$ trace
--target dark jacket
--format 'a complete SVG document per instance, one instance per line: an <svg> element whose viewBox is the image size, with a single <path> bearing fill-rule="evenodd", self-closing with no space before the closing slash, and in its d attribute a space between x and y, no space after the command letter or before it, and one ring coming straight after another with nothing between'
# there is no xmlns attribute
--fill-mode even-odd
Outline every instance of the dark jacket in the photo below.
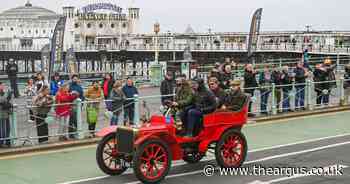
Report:
<svg viewBox="0 0 350 184"><path fill-rule="evenodd" d="M350 88L350 69L346 69L346 71L344 75L344 80L345 78L344 85L344 87L343 85L344 89Z"/></svg>
<svg viewBox="0 0 350 184"><path fill-rule="evenodd" d="M139 93L138 92L138 91L136 87L134 86L132 86L124 85L122 89L123 93L125 94L126 98L134 98L134 95ZM127 105L134 102L134 99L127 99L129 100L125 100L124 103L126 105Z"/></svg>
<svg viewBox="0 0 350 184"><path fill-rule="evenodd" d="M225 90L223 90L223 89L219 87L217 90L211 90L211 92L215 95L217 104L218 109L219 108L223 105L225 100L226 94Z"/></svg>
<svg viewBox="0 0 350 184"><path fill-rule="evenodd" d="M225 90L230 88L230 82L233 78L233 77L232 73L227 73L224 72L220 73L219 82L220 80L220 87Z"/></svg>
<svg viewBox="0 0 350 184"><path fill-rule="evenodd" d="M253 88L258 87L258 84L256 80L256 74L248 71L246 70L244 74L244 88ZM254 94L255 89L245 89L244 91L245 93Z"/></svg>
<svg viewBox="0 0 350 184"><path fill-rule="evenodd" d="M107 99L111 94L112 88L113 90L114 80L112 80L112 79L108 81L108 92L106 95L104 89L105 84L107 81L108 80L103 80L102 83L101 87L103 91L105 99Z"/></svg>
<svg viewBox="0 0 350 184"><path fill-rule="evenodd" d="M334 70L336 66L337 65L332 65L334 66L327 66L325 67L327 74L327 81L331 81L333 82L329 82L329 89L332 88L336 88L336 78Z"/></svg>
<svg viewBox="0 0 350 184"><path fill-rule="evenodd" d="M322 92L322 90L329 90L330 88L330 83L323 83L324 82L328 80L328 75L327 71L319 69L315 69L313 73L314 77L313 79L315 83L315 91L318 92ZM322 82L322 83L318 83L321 82Z"/></svg>
<svg viewBox="0 0 350 184"><path fill-rule="evenodd" d="M303 84L305 85L298 85L297 87L305 86L306 78L308 77L304 75L306 75L306 74L303 68L300 68L298 67L294 69L295 77L295 83L298 84Z"/></svg>
<svg viewBox="0 0 350 184"><path fill-rule="evenodd" d="M18 65L14 63L12 64L8 64L6 68L6 73L9 75L7 76L15 77L17 75L18 71Z"/></svg>
<svg viewBox="0 0 350 184"><path fill-rule="evenodd" d="M231 88L225 97L224 104L229 110L233 111L237 111L241 109L244 105L247 99L247 96L240 90L232 90Z"/></svg>
<svg viewBox="0 0 350 184"><path fill-rule="evenodd" d="M11 94L11 92L7 91L9 92L0 92L0 119L8 119L10 114L12 111Z"/></svg>
<svg viewBox="0 0 350 184"><path fill-rule="evenodd" d="M276 89L280 89L283 88L279 86L283 85L281 77L282 76L282 72L278 71L273 71L272 74L272 82L276 85Z"/></svg>
<svg viewBox="0 0 350 184"><path fill-rule="evenodd" d="M272 73L268 74L271 76L267 77L265 72L261 72L259 76L259 79L260 91L263 93L271 90L271 87L273 82Z"/></svg>
<svg viewBox="0 0 350 184"><path fill-rule="evenodd" d="M215 111L217 107L216 98L214 94L210 91L202 84L199 88L197 92L195 92L194 97L194 106L204 114L208 114Z"/></svg>
<svg viewBox="0 0 350 184"><path fill-rule="evenodd" d="M117 111L121 111L123 104L125 100L125 95L122 90L118 90L118 91L113 90L111 91L110 100L112 100L112 110L113 112Z"/></svg>
<svg viewBox="0 0 350 184"><path fill-rule="evenodd" d="M173 80L168 80L166 79L161 82L160 91L162 96L165 95L172 95L174 92L174 85ZM173 101L173 97L172 96L169 96L165 97L161 97L161 101L164 106L164 102L167 100Z"/></svg>
<svg viewBox="0 0 350 184"><path fill-rule="evenodd" d="M284 71L283 71L281 75L281 84L284 85L289 85L287 86L283 86L282 89L284 92L288 92L292 90L293 88L291 84L292 84L292 78L289 74L288 72Z"/></svg>
<svg viewBox="0 0 350 184"><path fill-rule="evenodd" d="M79 93L80 96L78 97L83 101L85 100L84 91L80 84L74 83L72 82L70 85L69 92L75 91Z"/></svg>

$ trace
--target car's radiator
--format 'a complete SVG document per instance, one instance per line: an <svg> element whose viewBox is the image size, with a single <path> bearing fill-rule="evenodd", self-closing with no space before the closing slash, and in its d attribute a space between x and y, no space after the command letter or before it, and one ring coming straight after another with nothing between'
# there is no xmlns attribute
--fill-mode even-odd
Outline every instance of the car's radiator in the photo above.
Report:
<svg viewBox="0 0 350 184"><path fill-rule="evenodd" d="M134 142L136 138L138 131L139 130L128 127L125 127L121 126L122 127L118 127L116 133L117 143L117 148L118 152L122 153L131 154L133 153L134 146Z"/></svg>

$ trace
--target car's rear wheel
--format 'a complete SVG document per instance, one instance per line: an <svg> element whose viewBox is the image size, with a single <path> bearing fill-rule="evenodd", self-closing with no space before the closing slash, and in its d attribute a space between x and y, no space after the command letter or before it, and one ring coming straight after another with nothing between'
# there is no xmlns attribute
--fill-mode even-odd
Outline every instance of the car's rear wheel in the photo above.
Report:
<svg viewBox="0 0 350 184"><path fill-rule="evenodd" d="M237 168L241 166L245 160L247 153L247 142L245 136L239 131L235 129L231 129L231 130L226 131L221 137L219 141L216 146L215 151L216 160L219 166L226 168Z"/></svg>
<svg viewBox="0 0 350 184"><path fill-rule="evenodd" d="M172 157L169 146L165 142L161 140L156 139L152 139L145 142L137 148L136 153L133 160L134 172L137 178L141 181L145 183L158 183L163 180L170 170Z"/></svg>
<svg viewBox="0 0 350 184"><path fill-rule="evenodd" d="M115 132L106 136L102 139L98 145L96 153L96 158L99 168L105 173L109 175L119 175L126 171L128 169L125 165L126 161L124 160L123 156L119 154L117 148L117 144L115 136Z"/></svg>
<svg viewBox="0 0 350 184"><path fill-rule="evenodd" d="M192 164L200 162L200 161L204 156L204 154L197 152L194 153L186 154L183 158L184 161L190 164Z"/></svg>

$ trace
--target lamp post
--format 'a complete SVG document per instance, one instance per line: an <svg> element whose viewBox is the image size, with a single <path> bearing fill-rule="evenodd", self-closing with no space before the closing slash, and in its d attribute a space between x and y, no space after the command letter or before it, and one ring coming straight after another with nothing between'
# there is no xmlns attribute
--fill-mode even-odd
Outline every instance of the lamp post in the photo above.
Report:
<svg viewBox="0 0 350 184"><path fill-rule="evenodd" d="M155 41L155 57L154 64L152 64L151 69L151 81L153 85L158 86L159 86L162 79L162 66L159 62L159 56L158 39L158 34L160 31L160 25L159 23L155 23L154 25Z"/></svg>
<svg viewBox="0 0 350 184"><path fill-rule="evenodd" d="M158 39L158 34L160 31L160 25L158 22L154 24L155 41L155 60L156 64L159 64L159 54Z"/></svg>

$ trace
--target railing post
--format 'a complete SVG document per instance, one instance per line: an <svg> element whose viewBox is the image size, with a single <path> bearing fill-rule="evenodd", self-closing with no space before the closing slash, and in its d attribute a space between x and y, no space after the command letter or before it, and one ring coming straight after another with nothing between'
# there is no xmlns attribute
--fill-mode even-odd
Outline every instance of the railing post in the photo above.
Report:
<svg viewBox="0 0 350 184"><path fill-rule="evenodd" d="M307 106L308 110L313 110L312 97L312 81L309 79L307 79L306 84L306 88L307 102Z"/></svg>
<svg viewBox="0 0 350 184"><path fill-rule="evenodd" d="M272 114L275 115L277 114L276 98L276 93L275 89L276 91L276 87L275 83L272 83L272 96L271 94L272 98Z"/></svg>
<svg viewBox="0 0 350 184"><path fill-rule="evenodd" d="M10 117L10 134L11 146L15 146L17 141L16 140L18 136L17 123L17 106L18 108L17 104L13 104L13 110Z"/></svg>
<svg viewBox="0 0 350 184"><path fill-rule="evenodd" d="M339 53L338 51L336 62L336 73L339 73L340 69L340 60Z"/></svg>
<svg viewBox="0 0 350 184"><path fill-rule="evenodd" d="M139 125L140 116L139 113L140 112L139 109L139 97L136 93L134 96L134 108L135 106L134 111L134 125Z"/></svg>
<svg viewBox="0 0 350 184"><path fill-rule="evenodd" d="M339 83L340 91L340 105L342 106L346 105L345 98L344 84L345 80L342 76L340 79L340 85Z"/></svg>
<svg viewBox="0 0 350 184"><path fill-rule="evenodd" d="M76 128L78 139L83 139L84 137L84 133L81 131L83 131L82 124L82 100L79 98L78 98L75 103L76 107L77 111L76 109L77 123L77 128Z"/></svg>

